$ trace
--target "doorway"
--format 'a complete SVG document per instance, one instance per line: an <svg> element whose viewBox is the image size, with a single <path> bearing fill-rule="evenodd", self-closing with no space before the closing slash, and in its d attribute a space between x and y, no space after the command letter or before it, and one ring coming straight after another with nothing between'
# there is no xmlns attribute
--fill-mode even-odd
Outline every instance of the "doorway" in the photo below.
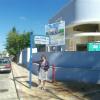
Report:
<svg viewBox="0 0 100 100"><path fill-rule="evenodd" d="M79 51L88 51L87 48L87 44L77 44L76 46L76 50Z"/></svg>

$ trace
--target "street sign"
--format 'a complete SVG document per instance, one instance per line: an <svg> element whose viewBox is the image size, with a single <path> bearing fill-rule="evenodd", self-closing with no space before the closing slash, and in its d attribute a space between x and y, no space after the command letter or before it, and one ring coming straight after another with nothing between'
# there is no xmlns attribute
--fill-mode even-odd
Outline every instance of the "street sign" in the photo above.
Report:
<svg viewBox="0 0 100 100"><path fill-rule="evenodd" d="M49 44L49 37L43 36L34 36L34 40L35 44Z"/></svg>
<svg viewBox="0 0 100 100"><path fill-rule="evenodd" d="M94 42L92 43L88 43L88 51L100 51L100 42Z"/></svg>

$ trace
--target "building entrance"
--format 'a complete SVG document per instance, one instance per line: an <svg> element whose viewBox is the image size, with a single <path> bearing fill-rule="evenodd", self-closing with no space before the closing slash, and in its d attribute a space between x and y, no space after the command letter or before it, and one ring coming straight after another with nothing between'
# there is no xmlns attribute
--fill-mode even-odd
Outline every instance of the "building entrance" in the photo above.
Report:
<svg viewBox="0 0 100 100"><path fill-rule="evenodd" d="M79 51L88 51L87 44L77 44L76 46L76 50Z"/></svg>

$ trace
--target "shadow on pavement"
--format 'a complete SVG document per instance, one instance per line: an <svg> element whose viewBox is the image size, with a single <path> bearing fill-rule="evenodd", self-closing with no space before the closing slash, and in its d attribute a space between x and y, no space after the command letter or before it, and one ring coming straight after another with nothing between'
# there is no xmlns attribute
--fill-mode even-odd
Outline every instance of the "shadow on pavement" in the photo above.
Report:
<svg viewBox="0 0 100 100"><path fill-rule="evenodd" d="M38 85L37 83L33 82L32 81L32 86L35 87L39 86ZM25 82L29 84L29 81L27 81Z"/></svg>
<svg viewBox="0 0 100 100"><path fill-rule="evenodd" d="M22 78L22 77L14 77L14 79L11 79L11 80L15 81L28 88L31 88L29 86L25 85L24 83L28 83L29 84L29 81L20 81L15 78ZM35 82L32 82L32 85L33 87L37 87L39 85L36 83ZM23 82L25 82L23 83Z"/></svg>
<svg viewBox="0 0 100 100"><path fill-rule="evenodd" d="M27 78L27 76L22 76L18 77L13 77L17 79L18 78Z"/></svg>
<svg viewBox="0 0 100 100"><path fill-rule="evenodd" d="M60 85L60 86L58 84L56 84L54 85L57 86L58 85L58 88L59 86L60 88L61 89L57 88L59 89L55 89L60 92L61 91L68 91L68 92L77 96L78 94L78 96L83 98L83 99L87 98L87 100L100 100L100 85L96 84L88 83L79 82L73 81L69 81L65 82L61 82Z"/></svg>
<svg viewBox="0 0 100 100"><path fill-rule="evenodd" d="M10 72L6 71L2 72L4 71L0 72L0 74L10 74Z"/></svg>
<svg viewBox="0 0 100 100"><path fill-rule="evenodd" d="M0 93L8 92L8 89L0 89Z"/></svg>
<svg viewBox="0 0 100 100"><path fill-rule="evenodd" d="M22 83L25 82L24 80L23 82L18 80L15 78L14 79L10 79L14 81L15 81L28 88L30 88L26 85Z"/></svg>
<svg viewBox="0 0 100 100"><path fill-rule="evenodd" d="M62 99L56 95L51 91L48 89L44 90L54 96L57 100L65 100L63 99Z"/></svg>
<svg viewBox="0 0 100 100"><path fill-rule="evenodd" d="M19 90L19 93L23 95L18 96L21 98L19 99L26 100L34 100L32 99L37 100L41 100L42 98L38 96L32 95L28 93L24 92L26 91Z"/></svg>

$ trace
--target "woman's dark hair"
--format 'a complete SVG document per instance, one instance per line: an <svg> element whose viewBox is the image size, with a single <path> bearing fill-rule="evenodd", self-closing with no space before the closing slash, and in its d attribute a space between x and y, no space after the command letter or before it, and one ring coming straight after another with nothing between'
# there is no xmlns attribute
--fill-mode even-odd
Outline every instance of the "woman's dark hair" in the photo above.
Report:
<svg viewBox="0 0 100 100"><path fill-rule="evenodd" d="M41 59L44 57L47 61L47 57L45 55L41 55Z"/></svg>

